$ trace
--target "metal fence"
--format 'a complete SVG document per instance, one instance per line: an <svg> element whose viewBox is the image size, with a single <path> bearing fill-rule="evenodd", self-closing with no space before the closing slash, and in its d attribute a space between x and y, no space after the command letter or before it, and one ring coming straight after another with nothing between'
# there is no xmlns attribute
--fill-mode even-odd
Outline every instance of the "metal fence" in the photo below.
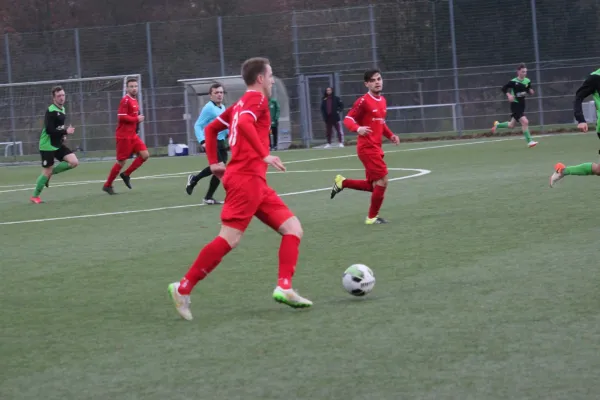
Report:
<svg viewBox="0 0 600 400"><path fill-rule="evenodd" d="M178 79L239 74L240 63L246 58L259 55L270 57L276 75L285 81L290 99L293 139L305 145L323 144L325 128L318 111L325 86L333 86L348 108L364 90L360 71L376 65L384 71L384 87L389 106L452 104L457 106L412 108L395 112L390 117L391 127L399 133L427 136L448 132L460 135L463 131L488 129L495 120L508 118L508 105L498 89L514 76L516 64L526 62L537 95L527 101L527 113L533 125L571 124L573 93L586 75L600 66L600 43L596 39L600 30L600 2L596 0L490 0L483 2L468 0L405 0L356 7L287 12L261 15L233 16L32 33L4 34L4 48L0 53L0 83L5 83L140 73L144 82L146 116L146 141L151 148L163 148L171 137L177 142L184 142L183 91L176 83ZM0 142L11 136L9 124L3 123L0 133Z"/></svg>

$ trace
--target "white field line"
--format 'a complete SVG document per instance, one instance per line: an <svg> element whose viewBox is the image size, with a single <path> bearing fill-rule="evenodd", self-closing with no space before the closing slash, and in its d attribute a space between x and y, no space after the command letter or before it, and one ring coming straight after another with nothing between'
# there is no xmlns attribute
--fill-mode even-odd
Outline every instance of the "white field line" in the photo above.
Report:
<svg viewBox="0 0 600 400"><path fill-rule="evenodd" d="M189 205L184 205L161 207L146 209L133 210L103 213L78 215L61 217L38 219L24 220L18 221L0 222L0 225L13 225L64 220L79 219L110 216L150 212L178 209L203 206L203 204L187 204ZM413 171L417 172L411 175L388 179L390 181L396 181L419 177L431 173L431 170L408 168L387 168L391 171ZM331 190L331 187L315 189L279 194L280 197L291 196L312 193ZM357 170L357 169L340 169L332 171L346 171ZM321 171L304 171L307 172L327 172L330 170L323 170ZM294 171L298 173L302 171Z"/></svg>

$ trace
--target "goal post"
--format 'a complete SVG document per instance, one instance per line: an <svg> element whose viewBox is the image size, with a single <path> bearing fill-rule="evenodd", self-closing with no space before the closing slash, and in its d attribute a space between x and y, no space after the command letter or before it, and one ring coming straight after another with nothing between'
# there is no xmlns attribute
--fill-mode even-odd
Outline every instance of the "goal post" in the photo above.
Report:
<svg viewBox="0 0 600 400"><path fill-rule="evenodd" d="M0 131L0 161L35 161L39 155L38 144L46 110L52 102L51 91L54 86L60 85L66 92L66 123L75 126L75 134L67 138L67 146L76 152L83 152L83 158L114 157L115 141L115 130L117 123L117 112L120 101L126 92L126 81L130 78L136 78L139 86L138 97L140 111L143 115L143 97L141 74L122 75L94 77L74 79L53 80L0 84L0 104L7 112L0 116L2 129ZM143 122L140 126L139 136L144 140L146 135Z"/></svg>
<svg viewBox="0 0 600 400"><path fill-rule="evenodd" d="M458 132L457 109L457 103L443 103L441 104L434 104L403 106L393 106L387 107L387 115L386 120L392 131L399 134L406 134L410 133L414 134L423 133L448 132Z"/></svg>

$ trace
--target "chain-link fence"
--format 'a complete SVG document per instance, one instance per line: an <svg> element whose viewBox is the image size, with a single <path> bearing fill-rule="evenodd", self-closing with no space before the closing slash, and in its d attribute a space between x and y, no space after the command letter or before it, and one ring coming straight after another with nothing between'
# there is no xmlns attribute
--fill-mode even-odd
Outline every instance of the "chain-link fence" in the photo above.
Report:
<svg viewBox="0 0 600 400"><path fill-rule="evenodd" d="M251 56L265 56L271 59L275 74L284 80L290 98L293 140L304 145L324 143L325 126L319 113L323 90L331 85L341 97L347 111L356 97L365 92L361 71L376 65L384 71L384 90L391 108L390 124L399 134L428 136L489 129L494 120L508 119L508 105L499 88L514 76L517 63L526 62L536 94L527 100L527 114L532 124L544 127L573 123L572 102L574 92L586 76L600 66L600 44L596 39L600 26L600 0L491 0L484 2L465 0L404 0L356 7L284 12L263 15L233 16L32 33L4 34L4 48L0 50L0 83L7 83L140 73L144 83L146 140L150 148L163 149L171 137L177 142L185 142L184 101L183 88L176 83L180 79L239 74L240 62ZM0 142L8 141L14 134L4 118Z"/></svg>

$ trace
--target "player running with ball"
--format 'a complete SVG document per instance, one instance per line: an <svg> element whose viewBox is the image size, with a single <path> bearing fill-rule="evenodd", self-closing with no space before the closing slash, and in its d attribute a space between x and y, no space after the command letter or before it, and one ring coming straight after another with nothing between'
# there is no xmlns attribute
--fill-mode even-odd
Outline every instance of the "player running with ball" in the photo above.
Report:
<svg viewBox="0 0 600 400"><path fill-rule="evenodd" d="M281 171L286 171L279 157L269 155L269 135L271 124L268 100L271 93L274 80L269 60L262 58L251 58L242 64L242 75L248 90L238 101L219 116L205 128L205 146L210 167L214 175L222 178L226 196L221 215L222 226L219 235L202 249L181 282L170 283L168 289L178 312L185 320L192 320L190 308L190 294L197 283L207 277L230 251L238 245L253 217L255 216L282 236L279 252L279 269L278 284L273 293L274 300L295 308L310 307L313 302L298 295L292 288L292 281L299 253L299 247L303 231L299 220L266 181L266 173L269 164ZM218 161L217 147L218 133L229 128L229 145L231 149L231 159L226 169L224 163Z"/></svg>
<svg viewBox="0 0 600 400"><path fill-rule="evenodd" d="M336 176L331 195L332 200L340 192L346 188L362 191L372 192L369 211L365 223L369 225L387 223L385 219L379 217L379 211L383 202L386 188L388 183L388 172L382 147L382 135L397 145L399 144L399 137L391 132L385 121L387 110L386 100L381 94L383 82L380 70L374 69L365 72L364 77L365 86L368 88L368 92L357 100L344 120L344 125L351 131L357 132L358 136L357 151L358 156L365 168L366 180L347 179L341 175Z"/></svg>

